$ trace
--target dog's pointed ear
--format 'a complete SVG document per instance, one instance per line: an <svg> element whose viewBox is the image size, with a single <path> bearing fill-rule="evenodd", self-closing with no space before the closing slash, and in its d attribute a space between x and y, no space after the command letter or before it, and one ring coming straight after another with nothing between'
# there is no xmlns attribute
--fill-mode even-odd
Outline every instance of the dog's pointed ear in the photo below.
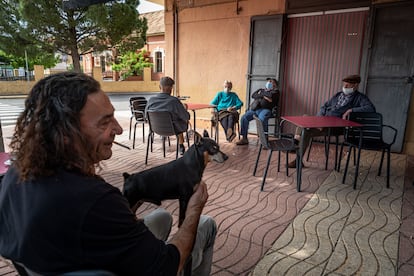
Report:
<svg viewBox="0 0 414 276"><path fill-rule="evenodd" d="M203 137L205 138L209 138L209 134L207 130L205 128L203 132Z"/></svg>
<svg viewBox="0 0 414 276"><path fill-rule="evenodd" d="M197 146L198 145L202 142L202 137L198 132L194 132L194 142Z"/></svg>
<svg viewBox="0 0 414 276"><path fill-rule="evenodd" d="M123 173L124 180L128 179L130 176L131 175L126 172Z"/></svg>

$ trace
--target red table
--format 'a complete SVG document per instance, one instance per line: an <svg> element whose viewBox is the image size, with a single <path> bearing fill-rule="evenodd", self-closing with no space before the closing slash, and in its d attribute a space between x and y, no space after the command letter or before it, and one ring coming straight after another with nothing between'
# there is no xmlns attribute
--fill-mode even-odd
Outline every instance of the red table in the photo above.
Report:
<svg viewBox="0 0 414 276"><path fill-rule="evenodd" d="M211 108L215 108L217 106L215 105L199 103L186 103L188 109L193 111L193 128L195 132L196 130L196 110Z"/></svg>
<svg viewBox="0 0 414 276"><path fill-rule="evenodd" d="M0 176L3 176L7 171L9 167L9 166L5 164L5 160L6 161L10 159L10 155L9 154L4 152L0 152Z"/></svg>
<svg viewBox="0 0 414 276"><path fill-rule="evenodd" d="M328 128L328 136L329 136L331 128L359 127L361 127L361 124L333 116L282 116L281 118L282 120L280 124L281 125L286 121L291 123L298 127L302 127L301 136L301 140L299 144L299 170L298 174L300 174L298 177L297 189L300 193L301 179L302 162L304 150L303 145L303 138L305 129L318 128ZM326 168L327 166L329 148L326 151Z"/></svg>

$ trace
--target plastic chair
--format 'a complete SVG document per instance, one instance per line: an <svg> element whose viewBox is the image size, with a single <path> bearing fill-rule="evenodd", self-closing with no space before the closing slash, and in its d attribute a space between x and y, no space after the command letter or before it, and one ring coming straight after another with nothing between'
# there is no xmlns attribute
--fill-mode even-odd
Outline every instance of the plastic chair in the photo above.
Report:
<svg viewBox="0 0 414 276"><path fill-rule="evenodd" d="M149 124L150 132L148 135L147 149L146 152L145 164L147 164L148 158L149 148L151 144L151 153L152 151L152 146L154 139L154 134L158 134L158 135L162 136L163 144L163 155L165 159L165 139L170 136L176 136L177 141L176 150L176 160L178 157L179 148L178 137L178 133L176 133L174 127L171 115L168 111L147 111L147 119ZM189 148L189 140L188 133L186 130L186 137L188 146Z"/></svg>
<svg viewBox="0 0 414 276"><path fill-rule="evenodd" d="M283 150L286 154L286 175L289 176L288 169L288 152L294 150L297 155L296 161L297 176L302 172L299 172L298 164L299 157L297 147L294 142L294 134L278 134L275 139L269 140L267 134L265 133L262 121L256 116L254 117L256 124L257 133L260 141L260 145L254 169L253 176L255 176L261 152L264 147L268 149L268 157L261 185L261 191L263 191L265 182L273 151L278 151L278 172L280 172L280 163L281 153Z"/></svg>
<svg viewBox="0 0 414 276"><path fill-rule="evenodd" d="M218 144L219 140L219 132L220 124L218 116L219 114L219 113L216 107L214 110L214 113L212 117L210 127L210 131L211 137L214 137L214 139ZM235 127L237 131L238 138L240 139L240 126L239 122L240 114L240 109L237 110L237 111L239 115L237 120L235 120ZM214 133L213 135L213 131L214 129Z"/></svg>
<svg viewBox="0 0 414 276"><path fill-rule="evenodd" d="M133 148L135 148L135 142L136 128L138 124L142 124L143 132L143 143L145 143L145 125L146 121L145 116L145 109L147 102L146 98L144 97L131 97L129 101L130 101L131 116L130 119L129 135L129 139L131 139L132 121L135 118L134 132L133 137Z"/></svg>
<svg viewBox="0 0 414 276"><path fill-rule="evenodd" d="M359 129L355 128L346 129L344 141L341 146L338 168L338 172L340 169L340 165L342 157L343 146L349 146L348 154L342 182L345 183L348 169L351 151L353 150L354 154L354 163L356 166L353 187L356 190L357 176L358 178L361 150L381 150L382 154L378 172L379 177L381 173L385 152L387 152L387 172L386 187L389 188L390 168L390 157L391 147L395 141L397 133L397 129L391 126L383 124L383 119L381 113L369 112L351 112L349 119L352 121L357 122L363 125L363 127ZM389 144L383 140L383 133L385 127L391 132L392 140ZM355 159L355 153L356 147L358 150L358 154Z"/></svg>

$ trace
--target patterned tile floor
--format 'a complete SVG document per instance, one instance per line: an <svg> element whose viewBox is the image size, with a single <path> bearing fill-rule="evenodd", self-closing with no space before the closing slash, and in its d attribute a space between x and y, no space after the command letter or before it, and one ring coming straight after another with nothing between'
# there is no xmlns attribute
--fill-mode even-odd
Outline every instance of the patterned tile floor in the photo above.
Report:
<svg viewBox="0 0 414 276"><path fill-rule="evenodd" d="M324 159L321 145L315 145L309 162L305 162L306 167L303 171L302 193L296 192L295 170L291 169L287 177L283 165L279 173L276 169L276 157L273 158L263 193L259 191L267 152L262 156L257 175L253 177L252 172L258 149L256 137L251 137L249 146L239 146L222 141L220 143L222 150L228 154L229 158L224 164L210 163L205 170L204 176L210 195L204 213L212 216L216 219L219 231L215 245L212 275L349 275L353 274L366 275L412 275L414 263L414 219L413 158L398 154L392 154L391 181L391 189L385 189L385 176L376 176L380 154L373 152L364 152L357 189L352 189L352 169L345 185L341 183L342 173L332 172L332 161L328 170L324 170ZM173 160L175 156L175 140L171 141L172 145L167 151L167 157L163 159L160 138L154 143L154 152L150 153L148 166L144 166L146 146L138 136L136 149L130 150L114 146L114 154L110 160L103 162L101 174L107 181L120 189L123 183L122 172L135 172ZM162 207L172 212L176 226L178 211L178 203L175 199L163 202ZM0 258L0 275L17 275L12 266L5 260ZM133 142L128 140L128 118L123 118L122 124L126 132L116 140L130 146ZM138 209L137 216L144 215L156 207L146 203ZM177 230L175 225L172 234Z"/></svg>

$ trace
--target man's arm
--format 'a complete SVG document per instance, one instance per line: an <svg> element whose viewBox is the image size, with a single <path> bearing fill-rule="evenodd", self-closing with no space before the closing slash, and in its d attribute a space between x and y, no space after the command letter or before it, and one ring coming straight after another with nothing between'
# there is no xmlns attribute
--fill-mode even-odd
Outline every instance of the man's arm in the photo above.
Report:
<svg viewBox="0 0 414 276"><path fill-rule="evenodd" d="M184 265L186 260L191 253L194 244L198 226L199 221L201 213L208 198L207 186L202 180L189 201L186 213L186 216L183 223L169 243L175 245L180 253L180 260L179 267L178 271L181 271Z"/></svg>

